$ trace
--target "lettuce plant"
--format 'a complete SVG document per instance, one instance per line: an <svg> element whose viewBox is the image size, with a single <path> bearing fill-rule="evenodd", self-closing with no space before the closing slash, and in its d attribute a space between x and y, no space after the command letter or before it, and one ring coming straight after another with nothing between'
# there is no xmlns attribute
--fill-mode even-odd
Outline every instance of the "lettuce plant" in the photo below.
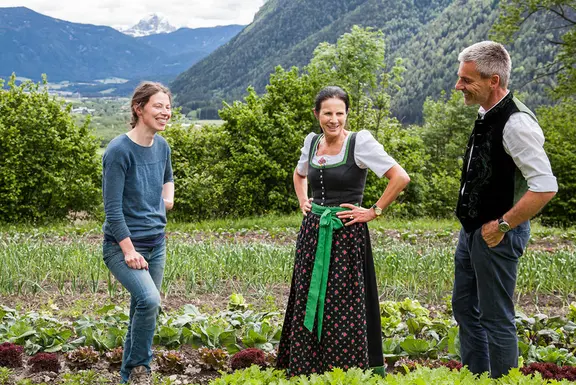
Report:
<svg viewBox="0 0 576 385"><path fill-rule="evenodd" d="M30 367L30 372L35 373L45 371L49 371L58 373L60 370L60 365L58 357L55 353L37 353L28 360L28 364Z"/></svg>
<svg viewBox="0 0 576 385"><path fill-rule="evenodd" d="M64 355L66 361L68 365L72 368L83 370L91 368L93 365L99 361L100 357L99 353L91 346L87 346L85 347L81 347L73 351L69 352Z"/></svg>
<svg viewBox="0 0 576 385"><path fill-rule="evenodd" d="M0 366L11 368L17 368L22 366L22 361L23 347L9 342L4 343L0 344Z"/></svg>
<svg viewBox="0 0 576 385"><path fill-rule="evenodd" d="M267 365L266 359L265 352L259 349L255 348L248 348L237 353L232 356L230 360L230 366L232 370L236 370L245 368L249 367L253 365L257 365L263 367Z"/></svg>
<svg viewBox="0 0 576 385"><path fill-rule="evenodd" d="M198 351L199 353L201 362L200 363L201 366L207 369L219 371L228 371L228 354L225 350L219 349L200 348Z"/></svg>
<svg viewBox="0 0 576 385"><path fill-rule="evenodd" d="M165 374L180 374L184 372L186 368L187 361L185 356L181 353L173 350L167 351L162 350L156 353L156 361L158 365L158 371Z"/></svg>

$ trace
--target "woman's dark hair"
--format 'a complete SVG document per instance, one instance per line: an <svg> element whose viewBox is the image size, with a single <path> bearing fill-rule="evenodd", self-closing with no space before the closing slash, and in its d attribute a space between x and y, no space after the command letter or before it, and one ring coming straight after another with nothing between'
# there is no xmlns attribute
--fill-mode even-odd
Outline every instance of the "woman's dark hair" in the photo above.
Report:
<svg viewBox="0 0 576 385"><path fill-rule="evenodd" d="M318 112L321 110L321 106L324 101L328 99L335 98L339 99L345 103L346 110L350 109L349 108L349 98L347 93L341 88L337 86L327 86L322 89L317 95L315 99L315 111Z"/></svg>
<svg viewBox="0 0 576 385"><path fill-rule="evenodd" d="M135 127L138 121L138 116L135 109L136 106L140 106L142 108L146 105L151 97L152 96L159 92L165 93L169 98L172 104L172 95L169 89L165 86L160 83L146 81L139 84L136 88L133 95L131 102L131 109L132 115L130 124L133 129Z"/></svg>

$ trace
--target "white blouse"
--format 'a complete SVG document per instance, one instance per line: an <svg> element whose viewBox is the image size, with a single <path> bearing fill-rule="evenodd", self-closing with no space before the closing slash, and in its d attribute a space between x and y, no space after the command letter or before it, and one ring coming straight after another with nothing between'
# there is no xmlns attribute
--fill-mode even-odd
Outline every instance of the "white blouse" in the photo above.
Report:
<svg viewBox="0 0 576 385"><path fill-rule="evenodd" d="M393 158L386 153L383 147L372 135L368 130L362 130L357 132L354 153L355 163L362 169L370 168L380 178L391 168L398 163ZM308 172L308 165L310 146L315 133L309 133L305 139L303 147L301 149L301 156L298 162L296 170L301 176L307 176ZM322 157L325 162L321 162L327 165L335 164L343 161L350 136L349 133L338 155L323 155L319 156L315 153L311 163L321 166L319 161Z"/></svg>

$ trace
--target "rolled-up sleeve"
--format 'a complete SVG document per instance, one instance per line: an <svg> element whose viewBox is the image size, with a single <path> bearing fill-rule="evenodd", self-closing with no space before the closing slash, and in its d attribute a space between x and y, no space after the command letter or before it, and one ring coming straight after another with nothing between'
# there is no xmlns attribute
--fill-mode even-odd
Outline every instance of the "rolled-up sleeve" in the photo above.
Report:
<svg viewBox="0 0 576 385"><path fill-rule="evenodd" d="M510 155L518 168L527 182L529 190L533 192L557 192L558 188L557 181L552 172L550 162L544 150L543 146L545 139L541 128L536 120L526 113L518 112L511 115L503 130L503 143L505 151Z"/></svg>

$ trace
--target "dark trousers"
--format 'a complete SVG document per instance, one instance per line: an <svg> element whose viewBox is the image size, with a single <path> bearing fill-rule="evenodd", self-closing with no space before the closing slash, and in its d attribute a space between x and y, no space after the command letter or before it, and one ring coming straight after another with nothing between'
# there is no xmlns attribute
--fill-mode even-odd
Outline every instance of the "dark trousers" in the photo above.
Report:
<svg viewBox="0 0 576 385"><path fill-rule="evenodd" d="M507 374L510 369L518 366L518 345L513 298L516 282L518 261L526 246L530 235L530 225L527 221L505 234L501 243L490 249L481 235L481 229L466 233L462 228L455 254L455 276L452 300L454 316L459 325L460 349L463 364L467 366L472 373L490 372L492 378L497 378Z"/></svg>

